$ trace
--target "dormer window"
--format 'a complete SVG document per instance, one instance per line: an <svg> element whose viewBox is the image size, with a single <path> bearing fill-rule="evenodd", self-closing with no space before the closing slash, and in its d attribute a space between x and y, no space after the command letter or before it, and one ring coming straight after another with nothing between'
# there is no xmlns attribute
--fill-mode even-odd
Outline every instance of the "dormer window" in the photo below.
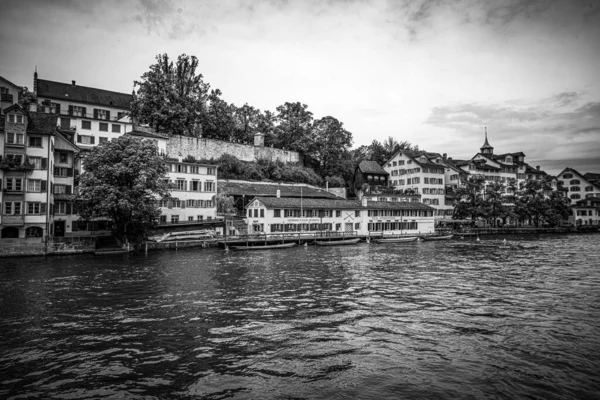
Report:
<svg viewBox="0 0 600 400"><path fill-rule="evenodd" d="M505 162L508 163L512 163L513 161L512 157L508 156L505 158Z"/></svg>
<svg viewBox="0 0 600 400"><path fill-rule="evenodd" d="M104 120L109 120L110 118L110 113L108 110L100 109L94 109L94 118Z"/></svg>
<svg viewBox="0 0 600 400"><path fill-rule="evenodd" d="M21 115L9 114L8 117L10 123L23 124L23 116Z"/></svg>

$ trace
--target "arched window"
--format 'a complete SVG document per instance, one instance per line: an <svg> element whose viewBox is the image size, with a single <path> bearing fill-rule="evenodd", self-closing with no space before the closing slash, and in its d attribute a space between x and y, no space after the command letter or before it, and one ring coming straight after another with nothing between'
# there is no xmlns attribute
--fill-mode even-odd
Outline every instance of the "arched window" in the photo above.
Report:
<svg viewBox="0 0 600 400"><path fill-rule="evenodd" d="M43 235L43 230L41 227L35 226L31 226L26 229L26 237L42 237Z"/></svg>

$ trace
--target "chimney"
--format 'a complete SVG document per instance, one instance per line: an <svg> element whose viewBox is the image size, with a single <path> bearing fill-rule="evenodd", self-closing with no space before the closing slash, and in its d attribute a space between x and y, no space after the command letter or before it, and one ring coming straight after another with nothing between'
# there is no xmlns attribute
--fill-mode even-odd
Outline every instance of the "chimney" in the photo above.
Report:
<svg viewBox="0 0 600 400"><path fill-rule="evenodd" d="M536 168L539 172L540 169L540 166L538 166L540 165L536 166Z"/></svg>
<svg viewBox="0 0 600 400"><path fill-rule="evenodd" d="M443 153L443 159L446 160L447 158L447 153Z"/></svg>
<svg viewBox="0 0 600 400"><path fill-rule="evenodd" d="M76 81L74 80L72 80L72 86L76 86Z"/></svg>
<svg viewBox="0 0 600 400"><path fill-rule="evenodd" d="M280 198L280 189L277 189L276 193L276 197L279 198Z"/></svg>
<svg viewBox="0 0 600 400"><path fill-rule="evenodd" d="M368 203L368 201L367 197L364 197L360 200L362 201L362 205L363 207L367 207Z"/></svg>

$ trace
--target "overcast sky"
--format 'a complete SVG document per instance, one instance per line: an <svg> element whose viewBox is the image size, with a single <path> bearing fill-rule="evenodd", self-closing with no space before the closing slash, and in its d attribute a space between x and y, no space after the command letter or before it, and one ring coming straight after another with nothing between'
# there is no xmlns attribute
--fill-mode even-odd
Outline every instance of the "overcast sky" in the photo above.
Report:
<svg viewBox="0 0 600 400"><path fill-rule="evenodd" d="M484 142L484 126L495 153L524 151L529 163L555 174L568 167L600 174L600 0L522 0L308 1L279 0L261 1L175 1L52 1L4 0L0 17L0 74L14 83L32 88L32 75L36 64L40 78L131 93L133 82L145 72L159 53L196 55L200 61L200 71L212 88L220 88L226 101L240 106L246 103L260 109L273 111L285 101L306 103L316 119L330 115L342 121L353 134L355 148L391 136L458 159L470 159Z"/></svg>

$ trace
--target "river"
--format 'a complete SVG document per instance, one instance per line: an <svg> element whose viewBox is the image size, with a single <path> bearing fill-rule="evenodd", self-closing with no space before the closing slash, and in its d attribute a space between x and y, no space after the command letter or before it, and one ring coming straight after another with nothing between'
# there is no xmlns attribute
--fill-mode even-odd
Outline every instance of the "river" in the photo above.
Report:
<svg viewBox="0 0 600 400"><path fill-rule="evenodd" d="M115 399L470 399L495 398L566 399L600 399L600 235L595 234L526 236L496 237L468 240L398 244L365 244L336 247L309 247L251 252L227 252L215 249L191 249L99 258L90 256L0 259L0 398Z"/></svg>

